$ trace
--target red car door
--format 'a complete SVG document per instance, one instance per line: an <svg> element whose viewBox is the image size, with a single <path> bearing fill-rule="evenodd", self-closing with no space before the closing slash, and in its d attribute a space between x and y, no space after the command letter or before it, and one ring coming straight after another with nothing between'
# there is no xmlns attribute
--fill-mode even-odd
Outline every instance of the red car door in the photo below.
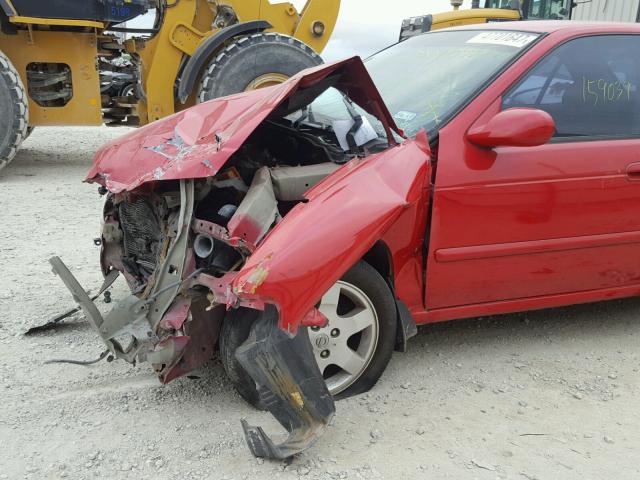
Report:
<svg viewBox="0 0 640 480"><path fill-rule="evenodd" d="M621 287L640 286L640 58L640 37L632 35L593 35L569 40L549 52L513 84L478 118L462 126L454 121L441 131L430 249L427 271L426 303L428 310L494 302L595 291L602 298L615 295ZM549 144L535 147L500 147L490 150L474 146L460 137L468 128L486 121L501 110L517 106L541 109L551 114L556 124L556 135Z"/></svg>

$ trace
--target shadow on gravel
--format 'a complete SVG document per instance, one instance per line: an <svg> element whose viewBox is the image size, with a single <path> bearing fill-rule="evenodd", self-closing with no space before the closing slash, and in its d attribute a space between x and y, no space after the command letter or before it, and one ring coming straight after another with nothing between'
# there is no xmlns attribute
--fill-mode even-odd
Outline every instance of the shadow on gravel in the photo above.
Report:
<svg viewBox="0 0 640 480"><path fill-rule="evenodd" d="M28 339L33 338L33 339L52 338L61 335L71 333L76 333L92 331L88 322L83 317L79 319L71 318L73 319L66 319L58 323L53 327L45 329L28 332L26 330L32 327L31 325L26 326L23 336ZM42 323L44 324L47 320L43 319ZM37 326L35 322L33 326Z"/></svg>
<svg viewBox="0 0 640 480"><path fill-rule="evenodd" d="M412 343L418 348L428 342L430 349L464 343L487 348L512 341L517 342L520 347L529 342L538 344L541 339L557 344L565 342L588 341L596 337L603 338L629 334L640 334L640 297L633 298L518 313L449 321L422 326Z"/></svg>

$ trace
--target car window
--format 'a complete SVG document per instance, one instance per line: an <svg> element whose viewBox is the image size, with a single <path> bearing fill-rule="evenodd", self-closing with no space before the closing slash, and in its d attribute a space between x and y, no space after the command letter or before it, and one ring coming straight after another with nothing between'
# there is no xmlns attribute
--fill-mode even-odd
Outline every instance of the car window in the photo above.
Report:
<svg viewBox="0 0 640 480"><path fill-rule="evenodd" d="M531 107L544 110L551 114L556 124L556 137L605 136L631 136L640 134L640 93L638 89L640 77L640 57L634 53L640 46L640 36L618 35L608 35L579 38L565 43L549 54L516 84L503 98L503 108L519 107Z"/></svg>

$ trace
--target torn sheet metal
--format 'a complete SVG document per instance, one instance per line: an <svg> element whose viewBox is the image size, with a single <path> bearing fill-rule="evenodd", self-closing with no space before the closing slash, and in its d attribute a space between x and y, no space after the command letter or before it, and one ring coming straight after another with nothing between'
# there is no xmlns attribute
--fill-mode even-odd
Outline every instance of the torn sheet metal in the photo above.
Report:
<svg viewBox="0 0 640 480"><path fill-rule="evenodd" d="M221 241L233 247L237 248L245 254L249 255L257 248L254 244L241 237L231 236L226 228L208 221L195 218L192 223L192 230L197 233L204 234Z"/></svg>
<svg viewBox="0 0 640 480"><path fill-rule="evenodd" d="M188 340L178 355L174 356L172 362L163 366L162 364L154 365L159 376L161 382L166 384L176 378L186 374L203 365L214 356L215 348L225 313L225 305L218 305L211 309L207 309L209 305L205 298L200 297L191 302L190 317L183 325L184 337Z"/></svg>
<svg viewBox="0 0 640 480"><path fill-rule="evenodd" d="M167 311L160 322L160 328L167 330L177 330L181 329L188 316L191 305L191 299L189 298L178 297Z"/></svg>

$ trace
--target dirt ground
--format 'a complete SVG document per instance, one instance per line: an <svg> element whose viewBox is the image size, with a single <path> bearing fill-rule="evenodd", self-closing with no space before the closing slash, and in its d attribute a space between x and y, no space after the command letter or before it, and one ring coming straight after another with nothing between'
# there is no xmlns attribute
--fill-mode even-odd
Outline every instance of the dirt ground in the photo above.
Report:
<svg viewBox="0 0 640 480"><path fill-rule="evenodd" d="M119 362L101 362L91 367L42 363L51 358L92 359L103 350L99 341L79 314L55 331L24 337L22 331L74 305L60 280L52 275L47 259L59 254L86 287L96 289L102 281L98 266L98 249L91 240L99 234L101 199L96 186L81 183L97 147L125 131L102 128L37 129L25 143L16 160L0 174L0 446L0 479L28 478L243 479L263 478L360 479L631 479L640 477L640 356L640 299L438 324L421 328L406 354L395 354L380 382L370 393L338 403L336 418L318 445L288 463L255 460L245 445L239 421L243 417L273 433L276 425L269 414L251 409L234 392L218 362L212 361L193 378L181 378L166 386L160 385L146 363L135 367ZM122 298L126 288L123 281L113 290L114 299Z"/></svg>

